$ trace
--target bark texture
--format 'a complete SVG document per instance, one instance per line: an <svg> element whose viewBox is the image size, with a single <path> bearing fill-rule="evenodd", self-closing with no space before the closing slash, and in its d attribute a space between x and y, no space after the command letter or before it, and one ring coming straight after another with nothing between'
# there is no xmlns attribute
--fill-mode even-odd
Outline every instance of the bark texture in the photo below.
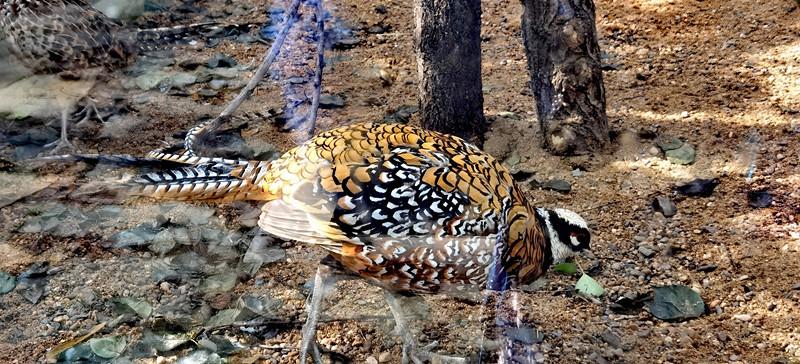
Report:
<svg viewBox="0 0 800 364"><path fill-rule="evenodd" d="M605 96L595 22L595 8L592 0L522 0L525 9L522 18L522 30L531 81L530 86L534 95L545 146L551 153L562 155L574 155L587 154L604 149L609 144L608 125L605 107Z"/></svg>
<svg viewBox="0 0 800 364"><path fill-rule="evenodd" d="M480 0L414 0L415 28L415 43L419 80L420 107L422 124L424 128L456 135L472 140L480 139L486 128L486 124L483 112L483 101L481 75L480 22L481 13Z"/></svg>

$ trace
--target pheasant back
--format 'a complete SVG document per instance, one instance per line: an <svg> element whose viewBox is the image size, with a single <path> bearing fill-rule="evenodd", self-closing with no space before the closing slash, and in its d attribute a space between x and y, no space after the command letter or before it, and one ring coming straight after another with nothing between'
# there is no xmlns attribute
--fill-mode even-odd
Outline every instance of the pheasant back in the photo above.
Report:
<svg viewBox="0 0 800 364"><path fill-rule="evenodd" d="M321 246L348 269L379 285L399 291L430 292L484 286L492 264L501 264L504 271L524 282L541 275L547 243L533 213L506 168L496 159L460 138L409 126L386 124L355 124L326 132L291 150L273 162L253 162L159 154L152 157L185 163L186 167L142 176L136 193L159 198L194 200L219 200L248 199L265 201L259 224L264 230L279 237ZM496 256L497 245L503 245L501 256Z"/></svg>

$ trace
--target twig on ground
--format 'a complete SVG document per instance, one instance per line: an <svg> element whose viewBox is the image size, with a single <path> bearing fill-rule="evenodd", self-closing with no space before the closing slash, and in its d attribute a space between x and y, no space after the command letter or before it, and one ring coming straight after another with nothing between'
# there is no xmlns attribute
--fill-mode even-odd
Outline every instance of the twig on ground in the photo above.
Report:
<svg viewBox="0 0 800 364"><path fill-rule="evenodd" d="M276 36L275 40L265 54L262 63L248 83L221 113L218 117L202 123L190 129L186 136L184 144L187 155L194 155L193 148L197 141L205 135L210 132L217 129L253 92L259 83L264 77L275 59L276 59L293 23L299 18L299 6L303 0L293 0L286 13L282 28Z"/></svg>

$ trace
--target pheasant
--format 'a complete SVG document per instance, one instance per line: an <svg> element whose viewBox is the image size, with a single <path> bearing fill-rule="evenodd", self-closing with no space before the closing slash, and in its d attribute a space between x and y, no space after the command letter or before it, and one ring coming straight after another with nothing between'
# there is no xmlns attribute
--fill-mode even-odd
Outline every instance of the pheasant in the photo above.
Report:
<svg viewBox="0 0 800 364"><path fill-rule="evenodd" d="M83 0L0 0L0 39L4 38L9 42L11 52L35 74L49 74L66 73L75 75L86 69L101 67L112 69L123 67L129 63L137 53L185 38L191 33L205 32L217 26L212 23L205 23L182 26L141 30L128 29L95 9ZM61 123L61 138L56 144L59 148L72 146L67 137L67 111L62 112Z"/></svg>
<svg viewBox="0 0 800 364"><path fill-rule="evenodd" d="M133 181L132 194L162 199L215 201L252 200L266 201L258 224L263 230L278 237L317 246L327 251L340 268L387 290L386 296L399 327L405 327L404 317L396 300L396 294L432 294L491 288L501 289L531 282L545 273L549 266L589 247L590 235L586 222L576 213L563 209L536 208L527 201L507 170L498 160L458 137L404 125L367 123L350 125L325 132L290 150L275 161L247 161L156 153L150 156L180 167L142 175ZM404 338L404 354L414 350L416 344L407 334ZM312 338L304 335L303 358ZM309 314L307 326L315 325L317 317ZM311 305L319 305L321 298L316 294ZM506 284L496 285L497 277L502 277ZM325 280L317 276L315 288Z"/></svg>

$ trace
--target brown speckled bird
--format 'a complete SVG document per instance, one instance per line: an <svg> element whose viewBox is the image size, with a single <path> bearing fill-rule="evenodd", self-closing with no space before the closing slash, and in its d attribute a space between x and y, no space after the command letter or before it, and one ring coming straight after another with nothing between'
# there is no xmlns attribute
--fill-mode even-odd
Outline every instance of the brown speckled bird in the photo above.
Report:
<svg viewBox="0 0 800 364"><path fill-rule="evenodd" d="M134 194L177 200L265 200L259 224L262 229L280 238L299 241L324 248L346 270L392 292L431 293L481 289L493 285L491 277L504 276L511 286L529 283L542 275L553 262L558 262L589 246L590 236L585 220L569 210L536 208L527 201L507 170L498 160L459 138L410 126L386 124L354 124L322 133L271 162L234 160L154 154L149 157L185 164L183 168L147 174L136 180Z"/></svg>
<svg viewBox="0 0 800 364"><path fill-rule="evenodd" d="M112 69L126 66L137 53L177 41L186 38L189 34L207 31L217 25L209 23L163 28L140 30L126 28L97 10L83 0L0 0L0 39L5 39L10 45L11 52L31 71L38 74L70 73L74 76L79 76L85 70L98 67ZM67 112L62 114L62 129L61 138L58 143L59 147L71 147L66 134Z"/></svg>

